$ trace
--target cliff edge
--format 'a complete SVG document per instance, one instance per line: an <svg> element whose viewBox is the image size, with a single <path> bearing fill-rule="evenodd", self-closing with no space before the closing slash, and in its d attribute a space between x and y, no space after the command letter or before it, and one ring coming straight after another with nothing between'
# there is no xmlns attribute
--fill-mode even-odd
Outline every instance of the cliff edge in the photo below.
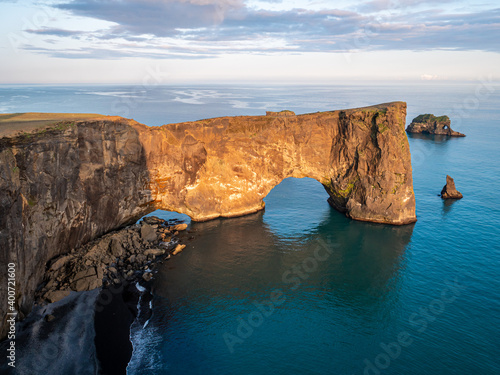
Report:
<svg viewBox="0 0 500 375"><path fill-rule="evenodd" d="M329 203L352 219L398 225L416 222L410 151L405 131L406 103L397 102L363 108L301 115L286 111L284 115L226 117L153 127L149 127L124 118L93 115L85 117L51 114L32 114L42 123L33 125L31 133L19 133L15 114L0 121L0 127L11 127L0 141L0 264L16 263L16 305L22 316L31 310L34 291L40 283L49 260L106 233L136 220L154 209L164 209L185 213L198 221L249 214L264 208L263 198L286 177L311 177L322 183L330 197ZM7 299L5 273L1 273L0 298ZM5 323L6 304L0 306L0 315ZM0 336L5 336L7 325L2 323Z"/></svg>

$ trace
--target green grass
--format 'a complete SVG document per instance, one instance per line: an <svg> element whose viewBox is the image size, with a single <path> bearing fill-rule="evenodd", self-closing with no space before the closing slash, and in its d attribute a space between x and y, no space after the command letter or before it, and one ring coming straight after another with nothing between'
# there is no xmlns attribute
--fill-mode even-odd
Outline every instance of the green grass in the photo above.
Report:
<svg viewBox="0 0 500 375"><path fill-rule="evenodd" d="M437 117L432 114L422 114L424 115L420 115L415 118L414 118L412 122L421 123L438 121L436 122L444 122L449 121L449 117L444 115L442 116Z"/></svg>
<svg viewBox="0 0 500 375"><path fill-rule="evenodd" d="M19 135L24 136L30 133L37 133L42 134L46 129L51 130L63 130L74 125L76 121L107 118L105 116L94 114L82 114L60 113L16 113L14 114L0 114L0 137L10 137Z"/></svg>
<svg viewBox="0 0 500 375"><path fill-rule="evenodd" d="M326 176L322 183L326 188L336 196L340 198L347 198L352 191L354 190L356 182L360 179L357 177L351 182L348 183L346 188L342 190L336 190L334 189L330 179Z"/></svg>
<svg viewBox="0 0 500 375"><path fill-rule="evenodd" d="M378 124L379 132L382 134L389 129L386 125L387 124L381 123L383 124Z"/></svg>

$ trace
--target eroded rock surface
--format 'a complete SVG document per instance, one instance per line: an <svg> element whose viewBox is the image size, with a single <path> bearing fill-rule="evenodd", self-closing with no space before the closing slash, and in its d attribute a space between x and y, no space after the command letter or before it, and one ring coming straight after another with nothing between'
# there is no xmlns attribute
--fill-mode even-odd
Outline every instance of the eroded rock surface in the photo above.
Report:
<svg viewBox="0 0 500 375"><path fill-rule="evenodd" d="M450 126L451 122L448 116L443 116L437 117L431 114L424 114L417 117L413 119L412 123L407 127L406 131L410 133L417 133L428 134L443 135L459 137L465 137L465 134L452 130Z"/></svg>
<svg viewBox="0 0 500 375"><path fill-rule="evenodd" d="M412 174L409 147L405 131L406 103L398 102L377 106L350 110L298 115L285 111L262 116L226 117L150 128L137 124L140 141L145 151L151 182L152 197L156 207L185 213L198 222L219 217L233 217L255 212L264 208L263 198L286 177L311 177L322 183L330 196L330 203L353 219L392 224L403 224L415 221L415 203L412 184Z"/></svg>
<svg viewBox="0 0 500 375"><path fill-rule="evenodd" d="M447 175L446 180L446 184L443 188L441 192L441 197L444 199L459 199L463 198L463 195L458 191L457 191L455 186L454 179Z"/></svg>
<svg viewBox="0 0 500 375"><path fill-rule="evenodd" d="M405 131L406 103L396 102L371 107L301 115L288 111L261 116L227 117L154 127L148 127L131 120L114 117L105 117L60 123L29 134L13 135L0 139L0 264L15 263L17 268L16 302L22 316L30 310L35 289L42 280L48 261L71 251L104 234L131 223L156 208L185 213L198 221L249 214L264 208L263 198L286 177L311 177L322 183L329 195L331 205L353 219L391 224L404 224L416 221L409 146ZM97 257L108 251L119 258L125 250L121 242L109 239L109 243L96 246L90 253ZM0 299L5 300L7 285L4 273L0 273ZM65 266L72 258L64 258L51 265L55 270ZM138 241L151 235L151 230L145 229ZM5 317L5 304L0 306L0 316ZM81 287L89 281L82 278Z"/></svg>

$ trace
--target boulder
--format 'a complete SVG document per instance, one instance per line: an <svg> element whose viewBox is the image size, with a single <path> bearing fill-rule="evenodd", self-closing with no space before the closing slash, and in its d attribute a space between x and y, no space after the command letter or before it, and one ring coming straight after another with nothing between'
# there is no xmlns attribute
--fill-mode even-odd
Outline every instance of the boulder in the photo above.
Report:
<svg viewBox="0 0 500 375"><path fill-rule="evenodd" d="M90 267L89 269L83 270L79 272L75 275L71 284L71 288L75 291L79 292L80 291L87 291L95 289L102 286L102 279L99 278L94 267Z"/></svg>
<svg viewBox="0 0 500 375"><path fill-rule="evenodd" d="M152 242L157 240L157 235L155 230L151 225L147 224L143 224L141 228L141 238L146 241Z"/></svg>
<svg viewBox="0 0 500 375"><path fill-rule="evenodd" d="M164 220L154 216L149 216L151 217L144 217L143 220L146 223L152 225L157 225L162 224L166 221Z"/></svg>
<svg viewBox="0 0 500 375"><path fill-rule="evenodd" d="M58 258L51 264L50 269L52 271L56 271L63 267L66 264L73 258L71 255L66 255Z"/></svg>
<svg viewBox="0 0 500 375"><path fill-rule="evenodd" d="M106 256L108 252L110 246L111 238L107 237L103 238L101 238L84 256L86 259L99 260Z"/></svg>
<svg viewBox="0 0 500 375"><path fill-rule="evenodd" d="M63 299L63 298L67 297L70 293L70 291L66 290L58 290L56 291L50 291L45 294L44 297L46 299L50 302L53 303Z"/></svg>
<svg viewBox="0 0 500 375"><path fill-rule="evenodd" d="M175 255L176 255L181 252L183 251L186 246L187 245L184 245L178 244L174 250L172 254Z"/></svg>
<svg viewBox="0 0 500 375"><path fill-rule="evenodd" d="M165 250L157 249L149 249L144 252L144 254L147 256L151 255L156 256L160 256L164 254L165 254Z"/></svg>
<svg viewBox="0 0 500 375"><path fill-rule="evenodd" d="M463 195L458 191L457 191L455 186L454 179L447 175L446 180L446 184L443 188L441 192L441 197L444 199L459 199L463 198Z"/></svg>
<svg viewBox="0 0 500 375"><path fill-rule="evenodd" d="M187 229L188 225L186 224L178 224L170 228L170 231L174 232L177 231L183 231Z"/></svg>
<svg viewBox="0 0 500 375"><path fill-rule="evenodd" d="M80 271L81 272L76 273L76 274L73 279L75 281L80 279L92 276L96 276L96 269L93 267L89 267L88 269Z"/></svg>
<svg viewBox="0 0 500 375"><path fill-rule="evenodd" d="M111 242L110 248L111 252L114 257L120 257L124 255L125 251L119 238L113 238Z"/></svg>

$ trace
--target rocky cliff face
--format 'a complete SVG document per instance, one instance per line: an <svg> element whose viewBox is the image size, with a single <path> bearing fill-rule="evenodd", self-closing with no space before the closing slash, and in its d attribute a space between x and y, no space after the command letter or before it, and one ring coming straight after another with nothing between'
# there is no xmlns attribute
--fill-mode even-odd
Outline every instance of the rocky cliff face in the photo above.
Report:
<svg viewBox="0 0 500 375"><path fill-rule="evenodd" d="M54 129L0 140L0 264L4 267L10 262L16 263L16 302L22 316L31 309L34 291L42 279L47 261L54 257L124 224L143 214L151 200L149 193L149 179L144 150L139 142L137 132L125 119L114 121L102 121L61 124ZM6 301L6 269L0 272L0 298ZM0 309L2 320L0 337L4 337L6 326L4 318L7 305L2 302Z"/></svg>
<svg viewBox="0 0 500 375"><path fill-rule="evenodd" d="M443 135L459 137L465 137L465 134L452 130L450 126L451 122L448 116L443 116L437 117L431 114L424 114L417 117L413 119L412 123L407 127L406 131L410 133L419 133L428 134Z"/></svg>
<svg viewBox="0 0 500 375"><path fill-rule="evenodd" d="M270 113L266 116L219 118L153 128L137 125L140 141L146 152L147 165L151 179L151 188L155 207L182 212L199 221L243 215L260 210L264 207L263 198L286 177L311 177L323 184L330 196L330 203L353 219L392 224L404 224L415 221L415 203L412 184L412 174L409 147L404 128L406 111L406 104L400 102L366 108L294 116L293 112L279 113Z"/></svg>
<svg viewBox="0 0 500 375"><path fill-rule="evenodd" d="M406 103L397 102L364 108L302 115L295 116L292 112L270 113L266 116L228 117L155 127L147 127L134 121L118 118L77 121L59 124L49 130L4 138L0 142L0 228L1 264L16 262L18 283L16 301L22 313L30 310L34 290L40 282L48 260L109 231L117 228L156 208L182 212L199 221L244 215L264 208L263 198L286 177L311 177L321 182L330 196L329 203L353 219L399 225L416 221L409 146L405 131ZM6 281L0 280L0 299L6 296ZM4 305L1 305L0 315L5 316Z"/></svg>

